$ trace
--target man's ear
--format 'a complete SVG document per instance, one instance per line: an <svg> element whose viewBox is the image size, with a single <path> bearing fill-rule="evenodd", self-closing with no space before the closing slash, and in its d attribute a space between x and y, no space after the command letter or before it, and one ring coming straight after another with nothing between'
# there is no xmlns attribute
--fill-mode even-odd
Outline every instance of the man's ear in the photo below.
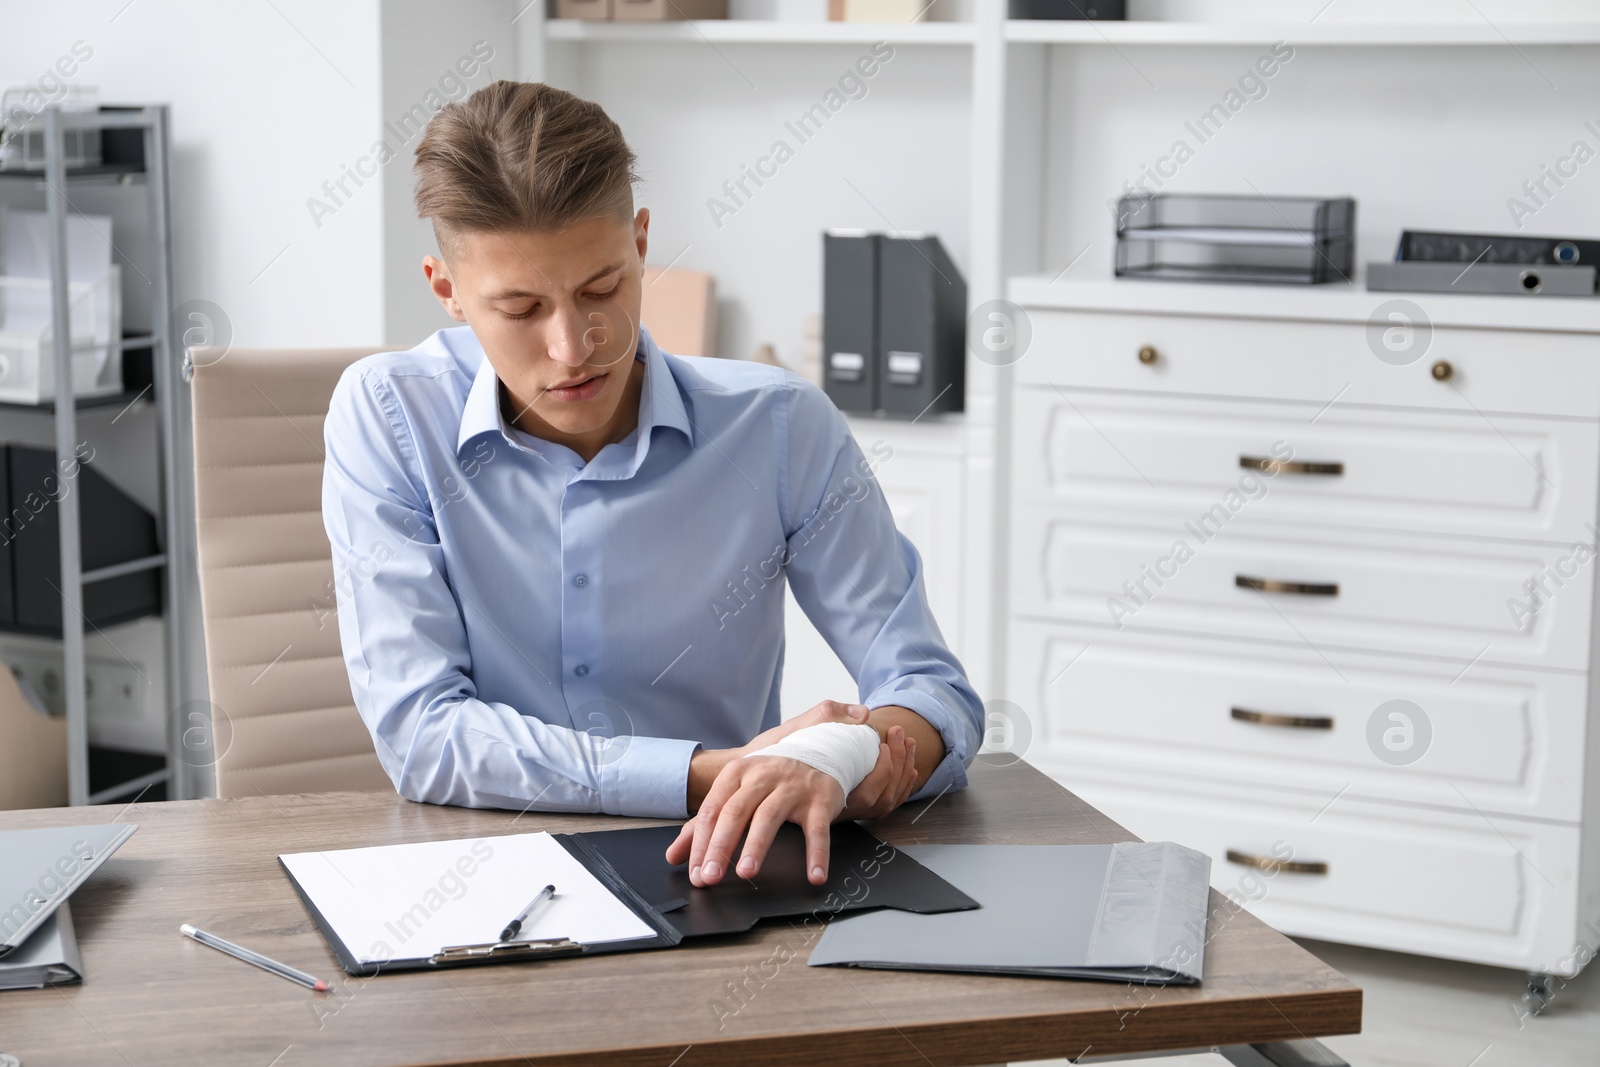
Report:
<svg viewBox="0 0 1600 1067"><path fill-rule="evenodd" d="M431 290L447 313L458 322L467 322L466 316L456 296L454 284L444 261L432 255L426 255L422 262L422 268Z"/></svg>
<svg viewBox="0 0 1600 1067"><path fill-rule="evenodd" d="M635 238L638 257L641 263L645 262L648 240L648 229L650 218L648 208L640 208L634 218Z"/></svg>

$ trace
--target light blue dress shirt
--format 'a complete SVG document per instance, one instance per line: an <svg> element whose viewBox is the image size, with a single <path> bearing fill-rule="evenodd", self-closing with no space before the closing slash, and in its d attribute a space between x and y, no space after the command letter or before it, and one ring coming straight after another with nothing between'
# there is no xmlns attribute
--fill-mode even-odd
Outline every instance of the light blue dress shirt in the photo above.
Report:
<svg viewBox="0 0 1600 1067"><path fill-rule="evenodd" d="M981 738L984 710L929 610L919 553L897 530L873 472L894 457L884 445L865 455L824 392L789 371L759 363L667 355L642 331L635 358L646 363L637 429L587 462L567 447L530 436L503 420L497 377L469 326L441 330L411 351L366 356L346 370L335 389L325 427L324 519L333 554L339 628L356 705L399 792L412 800L469 806L685 818L688 763L696 747L736 748L779 722L786 585L858 683L861 704L908 706L939 729L947 754L913 799L962 787Z"/></svg>

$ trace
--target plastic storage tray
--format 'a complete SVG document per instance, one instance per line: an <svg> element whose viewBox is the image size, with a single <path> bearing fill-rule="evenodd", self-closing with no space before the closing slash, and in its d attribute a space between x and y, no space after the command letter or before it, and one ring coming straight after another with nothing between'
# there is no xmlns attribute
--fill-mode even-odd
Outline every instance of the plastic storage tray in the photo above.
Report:
<svg viewBox="0 0 1600 1067"><path fill-rule="evenodd" d="M0 403L37 404L55 401L55 350L50 315L50 283L48 279L0 276ZM121 336L121 300L120 269L115 265L95 282L77 282L69 284L74 395L81 397L112 395L123 390L121 344L110 343Z"/></svg>
<svg viewBox="0 0 1600 1067"><path fill-rule="evenodd" d="M36 88L7 89L0 98L0 170L44 171L45 167L44 119L38 112L41 105L33 99L41 94ZM102 164L102 131L97 128L63 130L64 163L69 168L93 167ZM69 111L92 111L98 109L98 90L93 87L67 86L62 94L50 101Z"/></svg>
<svg viewBox="0 0 1600 1067"><path fill-rule="evenodd" d="M1184 194L1122 197L1117 204L1116 276L1195 281L1307 284L1350 280L1354 255L1355 200L1348 198L1317 198Z"/></svg>

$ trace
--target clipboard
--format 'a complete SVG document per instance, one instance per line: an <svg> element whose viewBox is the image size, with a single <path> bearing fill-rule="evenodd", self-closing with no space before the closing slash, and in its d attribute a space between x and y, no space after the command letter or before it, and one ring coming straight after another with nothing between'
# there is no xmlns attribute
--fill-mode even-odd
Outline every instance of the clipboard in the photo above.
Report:
<svg viewBox="0 0 1600 1067"><path fill-rule="evenodd" d="M883 907L930 913L979 907L976 901L904 852L888 845L854 822L831 827L830 878L821 886L811 886L804 875L804 831L792 823L781 827L761 871L753 881L730 877L717 886L696 887L689 883L685 864L668 865L663 854L680 829L677 825L565 834L532 834L279 856L281 866L346 974L369 977L384 973L672 948L694 937L741 934L763 919L808 915L821 924L844 912ZM386 863L409 863L408 849L425 871L438 857L496 843L507 856L523 846L541 853L542 870L506 869L493 890L503 900L522 898L518 905L479 914L484 940L454 939L416 951L383 955L348 943L353 938L370 936L371 918L351 920L370 870L356 854L381 852ZM604 892L611 899L586 902L609 911L608 924L615 929L633 926L636 935L596 940L549 928L543 917L527 939L501 943L487 939L547 881L557 884L557 902L564 894L564 881L595 897ZM583 871L553 876L548 869L564 855ZM550 922L559 922L559 911L551 908ZM457 915L446 925L458 930ZM382 925L398 934L392 921Z"/></svg>

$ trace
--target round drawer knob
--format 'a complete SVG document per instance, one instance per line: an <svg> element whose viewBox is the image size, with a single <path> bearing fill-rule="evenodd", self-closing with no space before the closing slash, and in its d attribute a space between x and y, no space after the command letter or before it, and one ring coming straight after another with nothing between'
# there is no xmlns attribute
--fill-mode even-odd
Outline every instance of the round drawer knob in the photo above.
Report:
<svg viewBox="0 0 1600 1067"><path fill-rule="evenodd" d="M1140 348L1138 352L1138 358L1141 363L1147 365L1153 364L1158 360L1159 355L1156 349L1152 346L1147 345Z"/></svg>
<svg viewBox="0 0 1600 1067"><path fill-rule="evenodd" d="M1431 373L1433 378L1438 381L1445 382L1451 380L1454 375L1454 367L1447 361L1441 360L1434 363L1431 368Z"/></svg>

